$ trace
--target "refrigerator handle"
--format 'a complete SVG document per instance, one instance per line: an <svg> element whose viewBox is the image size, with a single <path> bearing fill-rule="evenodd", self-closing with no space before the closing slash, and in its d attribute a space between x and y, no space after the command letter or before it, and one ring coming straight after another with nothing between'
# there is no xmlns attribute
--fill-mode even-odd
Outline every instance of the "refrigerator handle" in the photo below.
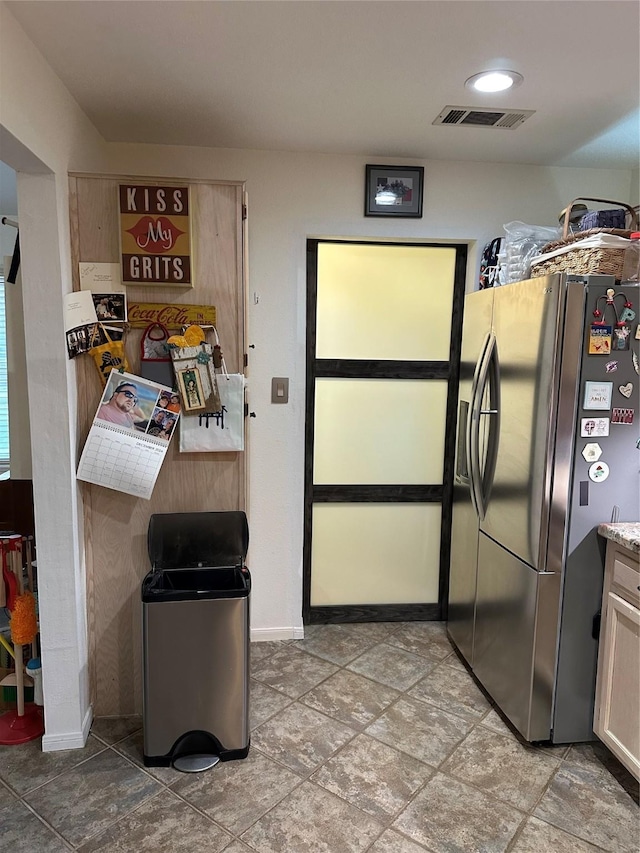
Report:
<svg viewBox="0 0 640 853"><path fill-rule="evenodd" d="M487 377L488 365L494 337L490 331L485 338L474 374L472 386L470 407L467 422L467 456L469 464L470 495L474 510L481 521L484 517L481 487L480 450L480 418L481 406Z"/></svg>
<svg viewBox="0 0 640 853"><path fill-rule="evenodd" d="M487 444L486 458L484 470L480 485L480 495L482 514L481 519L485 516L487 511L494 479L497 460L500 429L500 372L497 339L493 337L487 359L488 368L486 381L489 381L489 410L480 410L480 416L490 416Z"/></svg>

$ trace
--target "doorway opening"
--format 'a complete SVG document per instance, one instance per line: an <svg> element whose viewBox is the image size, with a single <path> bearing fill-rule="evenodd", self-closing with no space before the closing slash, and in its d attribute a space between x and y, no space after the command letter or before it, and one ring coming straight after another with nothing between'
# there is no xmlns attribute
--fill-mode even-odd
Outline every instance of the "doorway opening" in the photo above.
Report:
<svg viewBox="0 0 640 853"><path fill-rule="evenodd" d="M467 252L467 244L361 242L311 239L307 241L307 333L303 617L304 624L367 621L427 620L445 618L450 548L456 403Z"/></svg>
<svg viewBox="0 0 640 853"><path fill-rule="evenodd" d="M35 533L33 501L30 426L28 404L24 317L18 243L18 216L16 171L0 160L0 528L33 537Z"/></svg>

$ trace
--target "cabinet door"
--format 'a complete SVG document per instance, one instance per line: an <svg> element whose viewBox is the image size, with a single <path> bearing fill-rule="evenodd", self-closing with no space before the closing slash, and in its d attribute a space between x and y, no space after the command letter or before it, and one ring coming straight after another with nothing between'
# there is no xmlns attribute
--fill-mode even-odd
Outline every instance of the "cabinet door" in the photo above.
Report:
<svg viewBox="0 0 640 853"><path fill-rule="evenodd" d="M605 626L599 662L598 685L594 731L605 744L635 777L640 780L640 722L637 714L640 703L640 611L610 591L606 599Z"/></svg>

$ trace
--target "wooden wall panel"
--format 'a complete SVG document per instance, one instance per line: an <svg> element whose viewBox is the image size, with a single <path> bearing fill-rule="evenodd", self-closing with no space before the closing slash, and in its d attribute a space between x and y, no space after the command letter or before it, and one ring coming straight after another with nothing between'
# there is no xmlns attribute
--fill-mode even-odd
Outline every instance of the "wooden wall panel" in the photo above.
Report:
<svg viewBox="0 0 640 853"><path fill-rule="evenodd" d="M95 715L141 713L141 619L140 584L149 567L146 545L148 522L152 513L245 509L245 482L244 453L179 454L177 434L171 442L150 502L98 486L82 483L89 628L90 681ZM242 184L159 179L71 175L70 180L70 205L74 290L79 288L78 261L119 262L118 184L128 182L191 185L192 245L195 287L189 288L166 286L127 286L128 299L134 300L216 305L218 318L217 326L229 372L241 372L244 349L244 314ZM98 373L89 355L76 358L78 390L78 459L103 391ZM126 338L127 356L133 373L138 373L141 330L129 329Z"/></svg>

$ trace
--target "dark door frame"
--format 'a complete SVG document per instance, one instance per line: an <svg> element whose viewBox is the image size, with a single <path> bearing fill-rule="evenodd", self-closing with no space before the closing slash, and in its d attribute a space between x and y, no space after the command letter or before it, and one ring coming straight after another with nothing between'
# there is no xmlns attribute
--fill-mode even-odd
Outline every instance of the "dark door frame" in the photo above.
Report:
<svg viewBox="0 0 640 853"><path fill-rule="evenodd" d="M445 619L448 594L456 420L461 338L468 247L466 243L454 243L350 240L307 239L306 369L303 580L303 624L321 624L372 621L408 621ZM318 245L329 244L415 246L456 249L450 347L448 361L359 360L353 359L316 359ZM448 381L443 480L442 485L313 485L314 420L315 414L315 380L319 377L419 379L438 379ZM313 504L321 502L434 502L442 505L438 603L417 604L311 606L311 552Z"/></svg>

